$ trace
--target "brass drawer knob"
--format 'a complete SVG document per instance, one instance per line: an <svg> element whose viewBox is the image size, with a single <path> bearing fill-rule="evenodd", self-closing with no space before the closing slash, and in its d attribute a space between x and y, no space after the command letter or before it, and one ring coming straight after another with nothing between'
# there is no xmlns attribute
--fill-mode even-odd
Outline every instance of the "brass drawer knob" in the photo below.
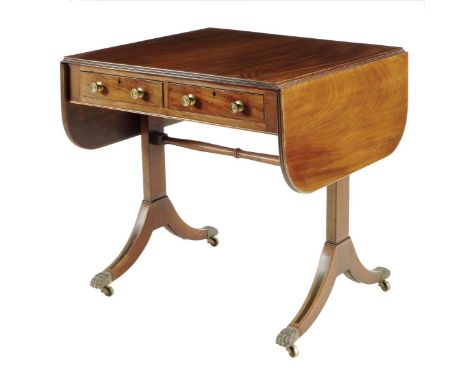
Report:
<svg viewBox="0 0 468 382"><path fill-rule="evenodd" d="M131 89L130 94L131 98L135 100L142 99L144 98L145 92L143 88L139 87L137 88L135 88Z"/></svg>
<svg viewBox="0 0 468 382"><path fill-rule="evenodd" d="M236 101L231 103L229 109L231 113L236 113L241 112L243 111L245 106L243 102L240 100L236 100Z"/></svg>
<svg viewBox="0 0 468 382"><path fill-rule="evenodd" d="M90 89L92 93L98 93L103 92L104 88L104 86L102 82L100 81L96 81L98 82L92 82L90 85Z"/></svg>
<svg viewBox="0 0 468 382"><path fill-rule="evenodd" d="M181 99L182 105L185 107L191 106L195 105L196 101L196 97L192 94L187 94L189 95L183 95Z"/></svg>

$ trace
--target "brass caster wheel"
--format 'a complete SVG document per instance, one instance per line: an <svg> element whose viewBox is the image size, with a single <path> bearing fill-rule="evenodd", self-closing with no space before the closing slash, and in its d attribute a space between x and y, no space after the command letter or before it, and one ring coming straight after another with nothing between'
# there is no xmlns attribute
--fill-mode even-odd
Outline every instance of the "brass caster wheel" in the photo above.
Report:
<svg viewBox="0 0 468 382"><path fill-rule="evenodd" d="M110 286L103 286L105 287L101 288L101 292L108 297L111 297L114 293L114 291L112 287Z"/></svg>
<svg viewBox="0 0 468 382"><path fill-rule="evenodd" d="M297 357L299 354L299 353L298 349L296 345L291 345L293 346L286 347L286 349L290 357L293 358Z"/></svg>
<svg viewBox="0 0 468 382"><path fill-rule="evenodd" d="M207 240L207 241L211 246L216 247L219 243L219 239L216 237L212 237L208 239Z"/></svg>
<svg viewBox="0 0 468 382"><path fill-rule="evenodd" d="M382 280L384 281L379 282L379 287L385 292L389 291L391 289L391 285L390 284L387 280Z"/></svg>

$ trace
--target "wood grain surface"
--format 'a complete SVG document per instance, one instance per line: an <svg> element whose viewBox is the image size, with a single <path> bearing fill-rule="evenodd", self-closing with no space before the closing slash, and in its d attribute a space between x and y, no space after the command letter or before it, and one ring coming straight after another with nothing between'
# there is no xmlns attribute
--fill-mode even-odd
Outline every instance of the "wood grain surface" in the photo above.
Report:
<svg viewBox="0 0 468 382"><path fill-rule="evenodd" d="M65 57L65 62L98 67L127 70L136 72L203 80L254 86L261 88L278 88L292 83L328 73L400 52L401 48L385 46L279 35L222 29L209 28L123 45Z"/></svg>
<svg viewBox="0 0 468 382"><path fill-rule="evenodd" d="M126 103L129 109L138 110L139 106L147 107L162 107L163 103L163 93L162 82L123 76L108 75L100 73L86 72L82 71L80 77L80 99L85 102L95 102L96 104L111 105L115 101ZM141 88L145 91L142 99L135 99L131 98L130 93L133 88ZM93 93L90 89L90 83L101 81L104 88L102 92Z"/></svg>
<svg viewBox="0 0 468 382"><path fill-rule="evenodd" d="M279 135L283 172L287 181L292 188L300 192L310 192L327 185L390 154L397 147L404 130L407 113L407 88L408 84L407 63L407 53L401 54L336 73L283 89L281 93L282 112L281 131Z"/></svg>
<svg viewBox="0 0 468 382"><path fill-rule="evenodd" d="M64 69L68 74L62 80L63 95L67 95L65 102L76 105L65 105L69 108L73 108L85 111L90 107L97 107L158 117L167 117L165 124L170 120L189 120L246 130L273 134L277 134L278 128L278 91L231 85L157 76L98 68L84 67L62 63ZM186 108L181 106L180 101L177 97L186 91L196 92L203 104L203 110L200 103L194 108ZM239 99L244 100L247 106L245 112L235 114L228 112L230 101ZM145 98L137 100L132 100L129 95L131 87L140 87L149 92ZM89 83L98 81L104 82L105 90L101 93L94 94L89 89ZM176 95L172 94L173 100L169 108L169 86L174 86ZM94 134L92 129L88 130L84 129L82 133ZM181 81L177 86L173 81ZM107 113L96 111L102 115Z"/></svg>
<svg viewBox="0 0 468 382"><path fill-rule="evenodd" d="M81 147L96 148L139 134L138 114L189 120L261 132L278 134L281 165L286 180L293 189L300 192L312 192L390 154L397 146L405 127L407 108L407 55L401 48L210 28L66 57L62 66L62 105L65 129L70 138ZM131 87L138 84L151 90L149 98L135 101L126 96ZM101 80L106 77L108 94L92 94L88 88L90 81ZM237 99L244 101L247 106L243 113L229 113L229 103ZM198 101L194 106L182 107L180 98L187 93L194 93ZM103 107L111 110L100 110L94 106Z"/></svg>
<svg viewBox="0 0 468 382"><path fill-rule="evenodd" d="M168 83L168 108L187 112L221 116L226 118L239 119L255 122L263 122L264 118L263 95L241 92L224 90L212 87L204 87L178 84ZM245 105L243 112L231 113L229 109L230 103L240 99ZM184 107L181 102L182 95L193 94L196 98L196 103L192 106Z"/></svg>
<svg viewBox="0 0 468 382"><path fill-rule="evenodd" d="M65 64L61 64L61 95L62 119L65 131L70 140L78 146L84 148L91 149L95 149L133 137L140 134L140 118L138 114L86 106L81 105L70 102L71 97L79 97L79 80L75 82L75 86L69 86L73 83L73 79L79 79L79 73L76 69Z"/></svg>

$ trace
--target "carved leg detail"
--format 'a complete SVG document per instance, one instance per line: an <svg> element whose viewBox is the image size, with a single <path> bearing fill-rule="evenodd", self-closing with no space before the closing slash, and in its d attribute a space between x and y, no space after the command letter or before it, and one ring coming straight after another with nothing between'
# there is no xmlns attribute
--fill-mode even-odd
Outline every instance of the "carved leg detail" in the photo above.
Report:
<svg viewBox="0 0 468 382"><path fill-rule="evenodd" d="M154 138L164 133L164 126L169 124L168 120L160 118L142 116L140 121L142 149L143 179L144 198L133 230L125 246L113 263L102 272L96 275L91 281L91 286L99 289L108 296L112 295L113 291L109 284L125 273L135 262L142 253L150 238L153 231L164 226L173 234L185 239L200 240L206 240L213 246L218 245L217 230L212 227L205 227L201 229L195 229L185 223L177 213L166 193L165 159L164 146L160 140Z"/></svg>
<svg viewBox="0 0 468 382"><path fill-rule="evenodd" d="M344 274L349 278L354 281L367 284L372 284L379 283L387 279L390 275L390 271L386 268L382 267L378 267L373 270L369 270L362 264L357 255L352 242L350 244L351 248L349 262L349 270Z"/></svg>
<svg viewBox="0 0 468 382"><path fill-rule="evenodd" d="M358 259L350 237L338 244L325 243L324 247L314 281L308 295L299 312L287 328L282 330L275 340L277 344L286 348L292 357L297 356L297 350L294 345L295 341L307 331L316 319L322 310L330 294L336 279L339 275L343 273L353 280L358 282L362 282L368 284L379 283L379 285L385 292L390 288L389 284L386 280L390 275L390 270L381 267L371 271L365 268Z"/></svg>
<svg viewBox="0 0 468 382"><path fill-rule="evenodd" d="M275 340L277 344L286 348L292 358L298 355L297 349L294 344L297 339L304 334L316 319L324 306L332 290L336 277L343 273L352 280L369 284L378 283L382 290L386 291L390 290L390 285L386 279L390 276L390 271L382 266L371 271L365 268L358 258L349 234L349 177L345 177L327 186L327 219L326 240L314 281L308 295L299 312L287 328L282 330Z"/></svg>
<svg viewBox="0 0 468 382"><path fill-rule="evenodd" d="M166 212L168 219L168 221L165 227L171 233L184 239L195 240L208 240L215 237L218 233L218 231L215 227L206 226L201 229L194 228L189 225L179 216L172 203L168 200L166 208Z"/></svg>
<svg viewBox="0 0 468 382"><path fill-rule="evenodd" d="M337 276L346 270L346 258L345 254L349 244L345 242L338 245L327 243L324 246L317 271L311 288L308 295L299 312L287 328L282 330L275 340L277 344L285 347L291 355L291 348L296 340L305 333L319 315L325 304L330 294Z"/></svg>
<svg viewBox="0 0 468 382"><path fill-rule="evenodd" d="M111 282L115 280L128 270L133 265L140 255L148 242L155 225L158 219L155 219L152 209L152 203L144 201L141 206L134 228L125 246L117 258L113 262L113 263L102 272L96 275L91 281L91 286L100 289L107 295L107 289L105 289Z"/></svg>
<svg viewBox="0 0 468 382"><path fill-rule="evenodd" d="M161 227L165 227L171 232L181 237L194 240L216 240L216 245L218 240L214 236L218 233L216 229L212 227L206 227L202 229L196 229L189 226L180 218L171 202L167 196L166 196L151 202L143 201L133 230L125 246L119 255L110 266L93 278L90 283L92 287L99 289L109 297L113 294L112 288L109 287L109 284L125 273L135 262L142 253L150 238L153 231Z"/></svg>

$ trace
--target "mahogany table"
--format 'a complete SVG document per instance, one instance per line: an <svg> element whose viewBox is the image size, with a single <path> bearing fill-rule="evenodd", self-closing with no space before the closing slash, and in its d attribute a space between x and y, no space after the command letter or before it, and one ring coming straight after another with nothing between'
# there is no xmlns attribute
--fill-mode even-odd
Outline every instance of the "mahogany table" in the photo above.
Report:
<svg viewBox="0 0 468 382"><path fill-rule="evenodd" d="M77 146L89 149L99 148L140 134L142 143L144 197L135 226L127 243L115 261L92 279L91 286L110 296L114 293L110 284L127 271L143 251L153 230L164 227L170 232L185 239L206 240L214 247L218 244L217 231L214 227L192 228L180 218L166 193L164 146L168 144L262 162L280 167L287 184L295 191L309 193L327 185L327 221L326 238L315 279L302 307L289 325L278 334L276 342L287 349L292 358L298 354L295 341L304 334L318 316L332 289L336 277L342 273L354 281L379 285L386 292L389 288L389 270L381 267L369 271L359 261L349 234L349 175L354 172L390 154L397 147L405 127L407 111L407 54L403 48L209 28L65 57L61 63L62 109L65 132ZM220 126L277 135L278 139L278 156L252 152L192 140L172 138L164 133L165 126L185 120L196 121Z"/></svg>

